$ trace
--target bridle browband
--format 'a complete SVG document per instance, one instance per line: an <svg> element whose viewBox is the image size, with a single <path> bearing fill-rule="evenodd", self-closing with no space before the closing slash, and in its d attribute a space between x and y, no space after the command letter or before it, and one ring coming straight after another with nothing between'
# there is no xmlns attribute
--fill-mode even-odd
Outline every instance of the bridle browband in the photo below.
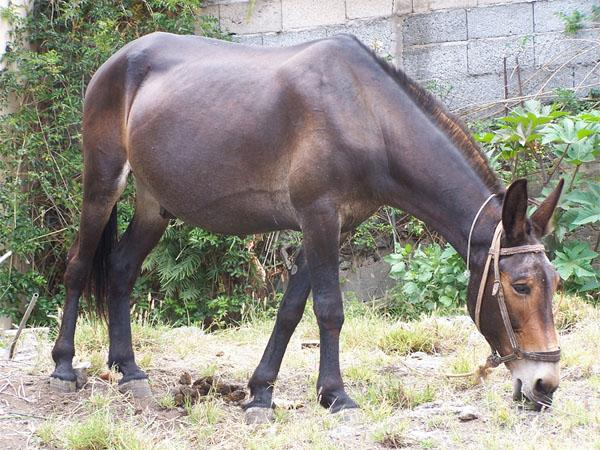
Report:
<svg viewBox="0 0 600 450"><path fill-rule="evenodd" d="M546 362L558 362L560 358L560 349L552 351L540 352L528 352L521 349L515 332L512 326L504 297L504 293L500 279L499 261L501 256L505 256L517 254L545 252L545 247L541 244L526 245L502 248L501 241L503 229L501 220L496 227L484 267L477 297L475 312L475 324L481 333L480 316L483 297L487 283L490 266L493 260L494 278L492 293L497 299L501 315L512 349L512 353L501 357L499 353L490 343L492 352L487 361L488 366L495 367L501 364L518 359L527 359ZM472 223L469 233L467 251L467 271L469 272L471 241L473 231L476 223L483 209L496 194L492 194L482 205L478 211Z"/></svg>

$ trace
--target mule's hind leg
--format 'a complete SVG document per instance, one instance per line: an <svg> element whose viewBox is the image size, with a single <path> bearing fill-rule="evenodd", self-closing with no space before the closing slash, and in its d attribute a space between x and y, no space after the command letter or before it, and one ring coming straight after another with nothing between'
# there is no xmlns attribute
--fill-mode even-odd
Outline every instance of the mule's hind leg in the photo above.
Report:
<svg viewBox="0 0 600 450"><path fill-rule="evenodd" d="M84 195L78 237L69 252L69 259L65 273L64 280L66 291L66 296L60 330L51 355L56 365L51 377L60 380L73 383L72 388L76 379L72 366L72 360L74 356L74 338L78 309L79 299L87 283L94 261L94 257L101 241L105 241L101 246L109 246L113 233L116 233L116 211L114 207L124 188L123 175L126 170L124 164L117 161L111 164L106 164L102 173L90 173L89 165L84 176Z"/></svg>
<svg viewBox="0 0 600 450"><path fill-rule="evenodd" d="M326 205L313 205L302 212L302 229L304 236L304 246L309 269L313 296L313 307L315 312L320 333L320 365L317 383L317 392L320 404L334 412L349 408L356 408L357 404L346 394L340 370L339 355L339 338L344 319L342 299L339 282L339 257L340 225L336 210Z"/></svg>
<svg viewBox="0 0 600 450"><path fill-rule="evenodd" d="M302 316L310 290L310 280L308 268L304 255L303 248L297 256L295 263L297 271L291 276L280 307L277 316L274 328L261 360L249 382L252 400L244 406L245 409L254 407L265 408L271 408L272 402L273 388L286 348L291 337Z"/></svg>
<svg viewBox="0 0 600 450"><path fill-rule="evenodd" d="M160 214L160 206L142 185L136 184L136 206L134 216L126 231L109 258L109 278L108 299L109 335L110 341L108 361L109 367L116 367L123 375L121 383L147 378L146 374L136 364L133 352L130 319L130 295L140 271L143 260L159 241L168 223L168 219L163 218Z"/></svg>

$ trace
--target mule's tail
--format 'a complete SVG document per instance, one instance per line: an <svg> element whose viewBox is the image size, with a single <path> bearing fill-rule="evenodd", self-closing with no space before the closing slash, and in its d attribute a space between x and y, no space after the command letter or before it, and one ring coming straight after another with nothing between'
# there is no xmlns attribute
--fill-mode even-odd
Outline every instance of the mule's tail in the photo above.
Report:
<svg viewBox="0 0 600 450"><path fill-rule="evenodd" d="M95 309L100 317L106 318L107 303L109 284L109 273L110 267L109 258L111 253L115 247L118 240L117 213L117 204L115 203L108 221L103 231L94 256L89 276L85 290L85 295L88 305Z"/></svg>

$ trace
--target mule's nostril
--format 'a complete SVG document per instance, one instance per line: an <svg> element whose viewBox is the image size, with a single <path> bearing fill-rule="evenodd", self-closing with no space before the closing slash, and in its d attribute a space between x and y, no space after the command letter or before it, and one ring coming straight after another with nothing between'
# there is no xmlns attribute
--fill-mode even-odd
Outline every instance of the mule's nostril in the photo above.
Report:
<svg viewBox="0 0 600 450"><path fill-rule="evenodd" d="M558 386L551 383L546 382L542 379L539 379L535 382L534 387L535 391L549 396L553 394L556 390Z"/></svg>

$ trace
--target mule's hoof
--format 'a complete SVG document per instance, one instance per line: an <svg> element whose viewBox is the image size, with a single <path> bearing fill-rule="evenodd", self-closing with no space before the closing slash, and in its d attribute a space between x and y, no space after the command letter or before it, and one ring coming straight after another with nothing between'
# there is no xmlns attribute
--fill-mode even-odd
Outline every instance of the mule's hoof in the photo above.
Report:
<svg viewBox="0 0 600 450"><path fill-rule="evenodd" d="M135 379L119 384L118 390L122 393L131 393L134 399L148 399L152 397L152 393L147 379Z"/></svg>
<svg viewBox="0 0 600 450"><path fill-rule="evenodd" d="M63 393L69 393L76 392L76 381L61 380L61 379L54 377L50 377L50 387L54 392Z"/></svg>
<svg viewBox="0 0 600 450"><path fill-rule="evenodd" d="M250 425L255 424L263 424L270 423L274 421L274 416L273 409L269 408L259 407L250 407L245 410L245 422Z"/></svg>

